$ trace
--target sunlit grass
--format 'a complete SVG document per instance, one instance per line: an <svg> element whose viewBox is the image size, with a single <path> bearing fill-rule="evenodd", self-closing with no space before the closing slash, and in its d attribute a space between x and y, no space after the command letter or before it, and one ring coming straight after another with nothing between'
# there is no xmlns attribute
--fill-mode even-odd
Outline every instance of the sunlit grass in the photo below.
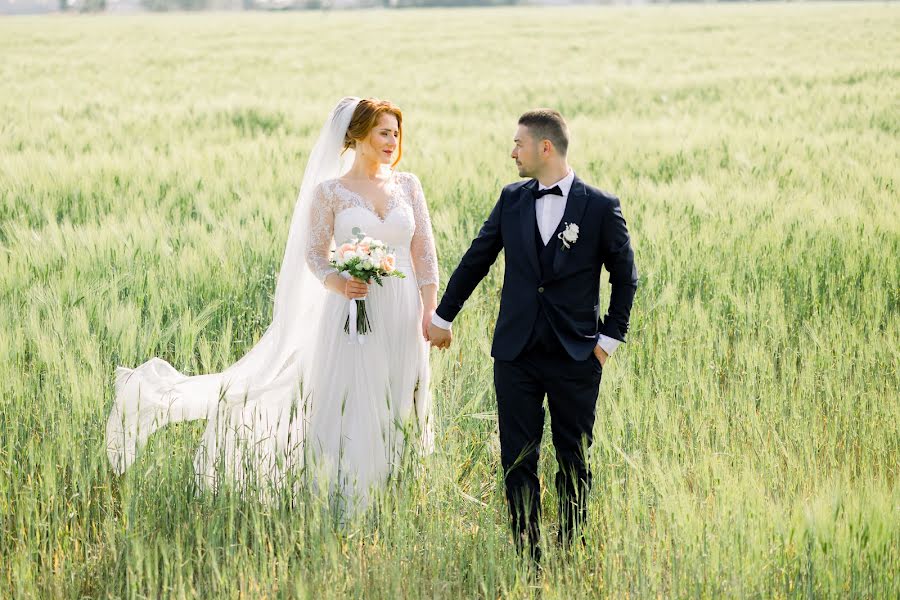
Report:
<svg viewBox="0 0 900 600"><path fill-rule="evenodd" d="M900 595L900 401L900 204L897 191L900 16L892 4L710 6L71 18L19 18L0 21L0 354L0 597L529 597L890 597ZM432 354L438 452L393 482L381 507L338 531L310 497L263 506L228 490L203 496L193 486L192 459L204 422L171 426L157 433L130 472L118 479L107 466L103 437L115 364L133 366L158 355L188 374L221 370L244 354L270 322L276 276L306 155L327 111L345 93L391 98L405 109L404 169L418 173L431 206L444 283L505 183L517 179L508 155L517 115L540 104L560 108L574 133L570 160L581 177L621 197L641 276L629 340L608 363L601 387L592 459L595 475L585 549L564 562L549 543L543 580L532 581L514 558L503 499L489 351L502 274L497 264L459 315L453 351ZM555 531L554 453L547 435L542 451L545 533Z"/></svg>

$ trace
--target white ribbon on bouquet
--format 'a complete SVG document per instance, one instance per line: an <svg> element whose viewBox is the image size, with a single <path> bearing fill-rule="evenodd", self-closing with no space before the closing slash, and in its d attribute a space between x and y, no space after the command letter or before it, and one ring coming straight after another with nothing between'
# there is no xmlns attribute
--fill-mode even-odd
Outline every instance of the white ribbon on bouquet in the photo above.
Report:
<svg viewBox="0 0 900 600"><path fill-rule="evenodd" d="M365 300L365 297L358 299L353 299L349 301L348 310L350 343L357 343L361 345L365 343L366 335L358 332L357 327L357 315L358 311L357 302Z"/></svg>
<svg viewBox="0 0 900 600"><path fill-rule="evenodd" d="M357 326L358 307L357 302L365 300L367 296L357 299L350 299L348 302L348 307L349 343L356 343L360 345L364 344L365 342L366 335L359 332ZM350 279L353 277L348 273L343 271L340 275L346 279Z"/></svg>

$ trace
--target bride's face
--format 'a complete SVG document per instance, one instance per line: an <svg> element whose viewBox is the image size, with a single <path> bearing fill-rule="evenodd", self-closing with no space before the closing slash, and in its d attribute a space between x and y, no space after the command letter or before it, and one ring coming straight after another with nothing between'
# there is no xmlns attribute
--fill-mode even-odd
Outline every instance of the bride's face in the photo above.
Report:
<svg viewBox="0 0 900 600"><path fill-rule="evenodd" d="M356 152L364 158L383 164L391 164L398 145L400 136L399 125L395 116L389 113L383 113L379 118L375 126L361 143L357 144Z"/></svg>

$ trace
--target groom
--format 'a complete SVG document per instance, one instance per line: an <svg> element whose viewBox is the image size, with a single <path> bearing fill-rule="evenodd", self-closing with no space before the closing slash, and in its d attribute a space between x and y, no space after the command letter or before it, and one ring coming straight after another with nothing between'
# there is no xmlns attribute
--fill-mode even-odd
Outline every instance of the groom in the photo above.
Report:
<svg viewBox="0 0 900 600"><path fill-rule="evenodd" d="M587 462L603 365L626 335L638 278L629 236L618 199L584 183L567 165L568 127L559 112L547 108L527 112L519 118L512 155L521 177L531 178L504 187L492 211L452 275L429 328L429 339L434 346L448 348L452 340L451 323L503 248L506 252L504 280L492 351L505 489L518 551L527 547L533 560L539 561L540 487L537 470L544 419L543 399L546 394L551 417L552 436L559 467L555 481L560 503L559 544L568 547L587 510L586 496L591 485L591 473ZM599 319L599 283L602 266L608 270L611 287L608 314Z"/></svg>

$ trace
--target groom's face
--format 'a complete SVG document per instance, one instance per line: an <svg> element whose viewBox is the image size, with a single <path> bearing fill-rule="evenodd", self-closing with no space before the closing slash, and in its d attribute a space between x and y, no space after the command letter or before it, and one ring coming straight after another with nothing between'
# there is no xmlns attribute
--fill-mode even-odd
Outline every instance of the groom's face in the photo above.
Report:
<svg viewBox="0 0 900 600"><path fill-rule="evenodd" d="M540 145L530 133L527 127L523 125L519 125L514 136L514 147L510 156L516 161L518 172L520 177L534 177L540 165Z"/></svg>

